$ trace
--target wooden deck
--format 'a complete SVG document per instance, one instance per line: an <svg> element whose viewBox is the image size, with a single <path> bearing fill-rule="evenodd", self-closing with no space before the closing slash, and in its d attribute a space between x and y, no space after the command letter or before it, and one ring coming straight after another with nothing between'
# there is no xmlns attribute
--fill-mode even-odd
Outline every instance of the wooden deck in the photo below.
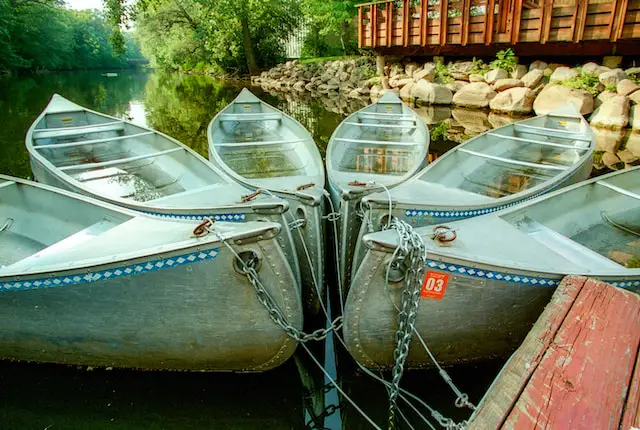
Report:
<svg viewBox="0 0 640 430"><path fill-rule="evenodd" d="M567 52L576 55L618 53L639 54L640 50L640 0L394 0L385 0L358 5L358 38L360 47L369 47L385 54L436 54L487 55L510 46L520 56L547 54L552 55ZM576 49L576 44L580 44L580 49Z"/></svg>
<svg viewBox="0 0 640 430"><path fill-rule="evenodd" d="M640 426L640 296L604 283L581 277L566 277L555 293L551 301L521 346L505 366L483 399L468 426L468 430L509 429L517 430L538 428L584 430L598 429L625 430Z"/></svg>

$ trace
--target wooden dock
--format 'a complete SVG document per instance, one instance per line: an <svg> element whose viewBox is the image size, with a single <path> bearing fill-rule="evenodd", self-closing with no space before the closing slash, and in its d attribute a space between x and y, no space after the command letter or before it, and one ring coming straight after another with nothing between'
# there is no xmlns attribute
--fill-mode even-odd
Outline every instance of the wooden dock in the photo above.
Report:
<svg viewBox="0 0 640 430"><path fill-rule="evenodd" d="M604 283L582 277L566 277L563 282L523 343L504 367L483 399L468 426L468 430L509 429L569 429L573 430L612 429L629 430L640 425L640 296Z"/></svg>
<svg viewBox="0 0 640 430"><path fill-rule="evenodd" d="M640 0L382 0L358 5L358 38L360 47L369 47L384 55L491 55L500 49L511 48L520 56L551 55L569 54L574 55L638 54L638 42L640 38Z"/></svg>

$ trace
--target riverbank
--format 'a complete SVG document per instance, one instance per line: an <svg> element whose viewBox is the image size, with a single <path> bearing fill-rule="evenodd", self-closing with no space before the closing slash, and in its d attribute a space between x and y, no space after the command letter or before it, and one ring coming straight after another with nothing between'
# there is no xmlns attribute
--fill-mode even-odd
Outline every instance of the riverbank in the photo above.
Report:
<svg viewBox="0 0 640 430"><path fill-rule="evenodd" d="M415 106L418 113L430 127L432 139L445 139L459 143L475 135L536 114L544 114L569 101L579 108L584 116L590 120L597 137L597 144L594 167L598 169L620 169L640 163L640 108L635 108L640 100L640 88L636 82L640 76L640 68L614 69L593 63L573 68L536 61L527 66L516 64L511 72L495 69L478 61L462 61L445 66L431 62L420 65L412 62L391 64L387 69L389 76L376 77L373 60L364 58L333 61L308 65L293 61L282 64L252 79L252 83L275 96L294 102L312 99L321 102L327 111L347 115L378 99L386 91L394 91L407 102Z"/></svg>

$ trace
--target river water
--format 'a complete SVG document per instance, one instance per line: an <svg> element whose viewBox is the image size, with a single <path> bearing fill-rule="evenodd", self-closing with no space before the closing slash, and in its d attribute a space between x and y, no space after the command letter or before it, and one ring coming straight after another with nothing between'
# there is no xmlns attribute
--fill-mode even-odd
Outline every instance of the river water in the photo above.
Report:
<svg viewBox="0 0 640 430"><path fill-rule="evenodd" d="M335 393L325 391L326 379L300 347L295 357L279 368L262 374L233 374L150 372L8 362L0 360L0 429L218 429L264 429L341 428L350 429L371 428L352 407L343 401L337 404ZM143 71L119 72L118 77L106 77L96 70L0 79L0 173L27 178L31 175L24 139L25 132L55 92L79 104L107 114L130 119L173 136L207 157L207 126L212 117L232 100L246 83L223 83L207 77ZM323 155L332 132L347 114L364 106L366 101L312 97L308 95L272 94L253 88L256 95L299 120L311 131ZM512 119L475 111L444 108L420 108L419 113L431 125L432 137L430 159L434 159L470 136L504 124ZM338 349L338 379L349 396L382 427L386 427L386 392L381 385L360 372L345 353ZM455 396L435 371L412 371L404 374L403 385L446 415L458 420L467 418L470 411L453 407ZM450 374L472 401L478 402L504 362L496 361L450 368ZM417 428L426 428L411 411L405 408L408 417ZM314 426L310 417L321 415ZM317 357L323 358L322 348L318 348ZM336 365L331 357L328 367Z"/></svg>

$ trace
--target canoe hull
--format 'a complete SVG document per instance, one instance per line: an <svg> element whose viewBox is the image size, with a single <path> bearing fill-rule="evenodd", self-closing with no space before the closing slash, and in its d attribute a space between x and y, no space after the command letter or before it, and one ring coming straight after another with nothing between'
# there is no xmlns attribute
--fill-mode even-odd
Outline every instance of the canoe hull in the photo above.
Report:
<svg viewBox="0 0 640 430"><path fill-rule="evenodd" d="M447 209L441 206L420 204L407 205L397 204L393 207L392 216L407 222L413 227L419 227L446 223L494 212L503 208L510 207L555 190L575 184L587 179L591 175L592 165L592 158L588 158L570 175L560 182L551 183L544 189L535 194L521 195L517 201L505 202L500 201L493 205L472 206ZM381 230L389 212L387 207L377 207L364 211L364 220L361 225L355 247L352 269L352 276L354 276L367 250L363 237L367 234ZM373 226L373 230L369 230L369 226Z"/></svg>
<svg viewBox="0 0 640 430"><path fill-rule="evenodd" d="M120 265L100 266L74 273L48 273L39 277L48 280L49 288L37 288L35 277L0 278L0 356L8 359L81 365L152 369L220 371L262 371L278 366L293 354L297 344L271 320L246 277L234 270L234 256L223 244L216 247L199 247L126 262L126 266ZM235 246L237 252L252 251L261 257L259 276L265 287L277 302L291 323L300 328L302 324L302 305L294 277L275 240L271 238L252 243ZM122 274L129 268L131 275Z"/></svg>
<svg viewBox="0 0 640 430"><path fill-rule="evenodd" d="M424 270L447 274L448 280L444 295L441 300L421 298L416 323L416 328L440 364L445 365L507 357L518 347L550 299L563 275L550 273L534 273L456 260L431 254ZM396 306L400 306L401 294L404 287L403 282L389 283L388 291L385 284L386 264L391 254L380 250L371 250L367 254L354 279L346 304L344 320L344 336L349 352L360 363L371 368L388 369L393 366L393 352L397 327L397 313ZM406 368L433 367L432 363L414 334ZM604 280L640 291L640 278L621 278ZM471 268L473 275L460 273L468 273Z"/></svg>

